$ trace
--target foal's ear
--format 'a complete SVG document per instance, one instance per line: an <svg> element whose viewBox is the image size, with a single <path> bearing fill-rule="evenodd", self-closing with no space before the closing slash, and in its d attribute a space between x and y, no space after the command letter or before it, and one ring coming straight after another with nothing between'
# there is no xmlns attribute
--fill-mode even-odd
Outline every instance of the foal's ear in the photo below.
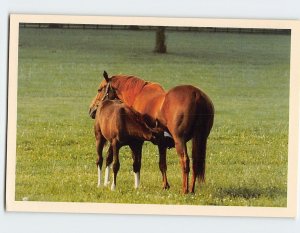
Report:
<svg viewBox="0 0 300 233"><path fill-rule="evenodd" d="M110 80L109 79L108 75L106 71L104 71L103 74L103 76L107 83L109 83Z"/></svg>

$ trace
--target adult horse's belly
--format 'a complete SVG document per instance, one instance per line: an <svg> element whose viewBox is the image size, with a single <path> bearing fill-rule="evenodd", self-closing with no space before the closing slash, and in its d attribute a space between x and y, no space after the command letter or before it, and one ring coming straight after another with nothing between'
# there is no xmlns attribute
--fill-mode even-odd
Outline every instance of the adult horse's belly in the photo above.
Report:
<svg viewBox="0 0 300 233"><path fill-rule="evenodd" d="M164 96L166 95L159 93L160 94L152 93L146 93L144 92L139 95L132 106L134 109L143 115L146 115L154 121L159 118L159 113L164 100Z"/></svg>

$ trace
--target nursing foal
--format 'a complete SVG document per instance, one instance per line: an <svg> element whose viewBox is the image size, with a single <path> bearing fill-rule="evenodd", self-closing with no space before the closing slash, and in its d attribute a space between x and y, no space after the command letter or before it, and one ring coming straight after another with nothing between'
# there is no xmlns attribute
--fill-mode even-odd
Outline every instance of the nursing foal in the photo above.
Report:
<svg viewBox="0 0 300 233"><path fill-rule="evenodd" d="M110 189L115 191L117 174L120 168L119 155L119 151L122 146L127 145L129 146L132 152L133 164L133 168L135 179L135 188L138 188L140 183L140 173L142 152L142 148L144 141L150 141L156 144L164 139L163 135L163 131L151 128L146 124L141 114L140 114L117 99L113 89L108 85L105 89L97 91L99 92L103 92L103 95L99 95L91 103L90 110L97 106L97 112L90 112L90 116L95 119L94 129L96 141L96 148L98 156L97 164L98 170L98 187L101 186L101 173L103 161L103 157L102 153L104 145L108 141L110 144L106 161L105 178L104 185L107 186L109 182L109 172L110 166L112 163L113 175L113 181Z"/></svg>

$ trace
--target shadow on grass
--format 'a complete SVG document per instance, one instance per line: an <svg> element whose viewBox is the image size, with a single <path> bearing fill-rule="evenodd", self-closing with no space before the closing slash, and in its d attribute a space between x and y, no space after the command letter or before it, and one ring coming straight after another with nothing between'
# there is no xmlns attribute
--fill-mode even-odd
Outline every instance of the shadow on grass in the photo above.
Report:
<svg viewBox="0 0 300 233"><path fill-rule="evenodd" d="M229 196L233 198L238 198L251 199L256 198L256 199L262 196L268 197L271 198L275 198L279 196L285 196L287 195L287 191L283 189L281 189L277 187L259 188L260 187L254 188L256 187L230 187L226 188L220 188L217 193L220 198L228 197Z"/></svg>

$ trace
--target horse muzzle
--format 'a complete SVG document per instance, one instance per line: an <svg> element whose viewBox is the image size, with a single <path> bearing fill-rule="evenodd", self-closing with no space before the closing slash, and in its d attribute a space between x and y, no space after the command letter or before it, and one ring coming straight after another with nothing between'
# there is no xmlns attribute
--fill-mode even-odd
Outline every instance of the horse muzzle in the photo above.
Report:
<svg viewBox="0 0 300 233"><path fill-rule="evenodd" d="M95 119L97 108L90 108L89 111L89 116L93 119Z"/></svg>
<svg viewBox="0 0 300 233"><path fill-rule="evenodd" d="M167 149L173 148L175 147L175 143L173 138L172 137L168 132L164 131L163 132L157 133L153 133L151 140L152 143L156 145L164 145Z"/></svg>

